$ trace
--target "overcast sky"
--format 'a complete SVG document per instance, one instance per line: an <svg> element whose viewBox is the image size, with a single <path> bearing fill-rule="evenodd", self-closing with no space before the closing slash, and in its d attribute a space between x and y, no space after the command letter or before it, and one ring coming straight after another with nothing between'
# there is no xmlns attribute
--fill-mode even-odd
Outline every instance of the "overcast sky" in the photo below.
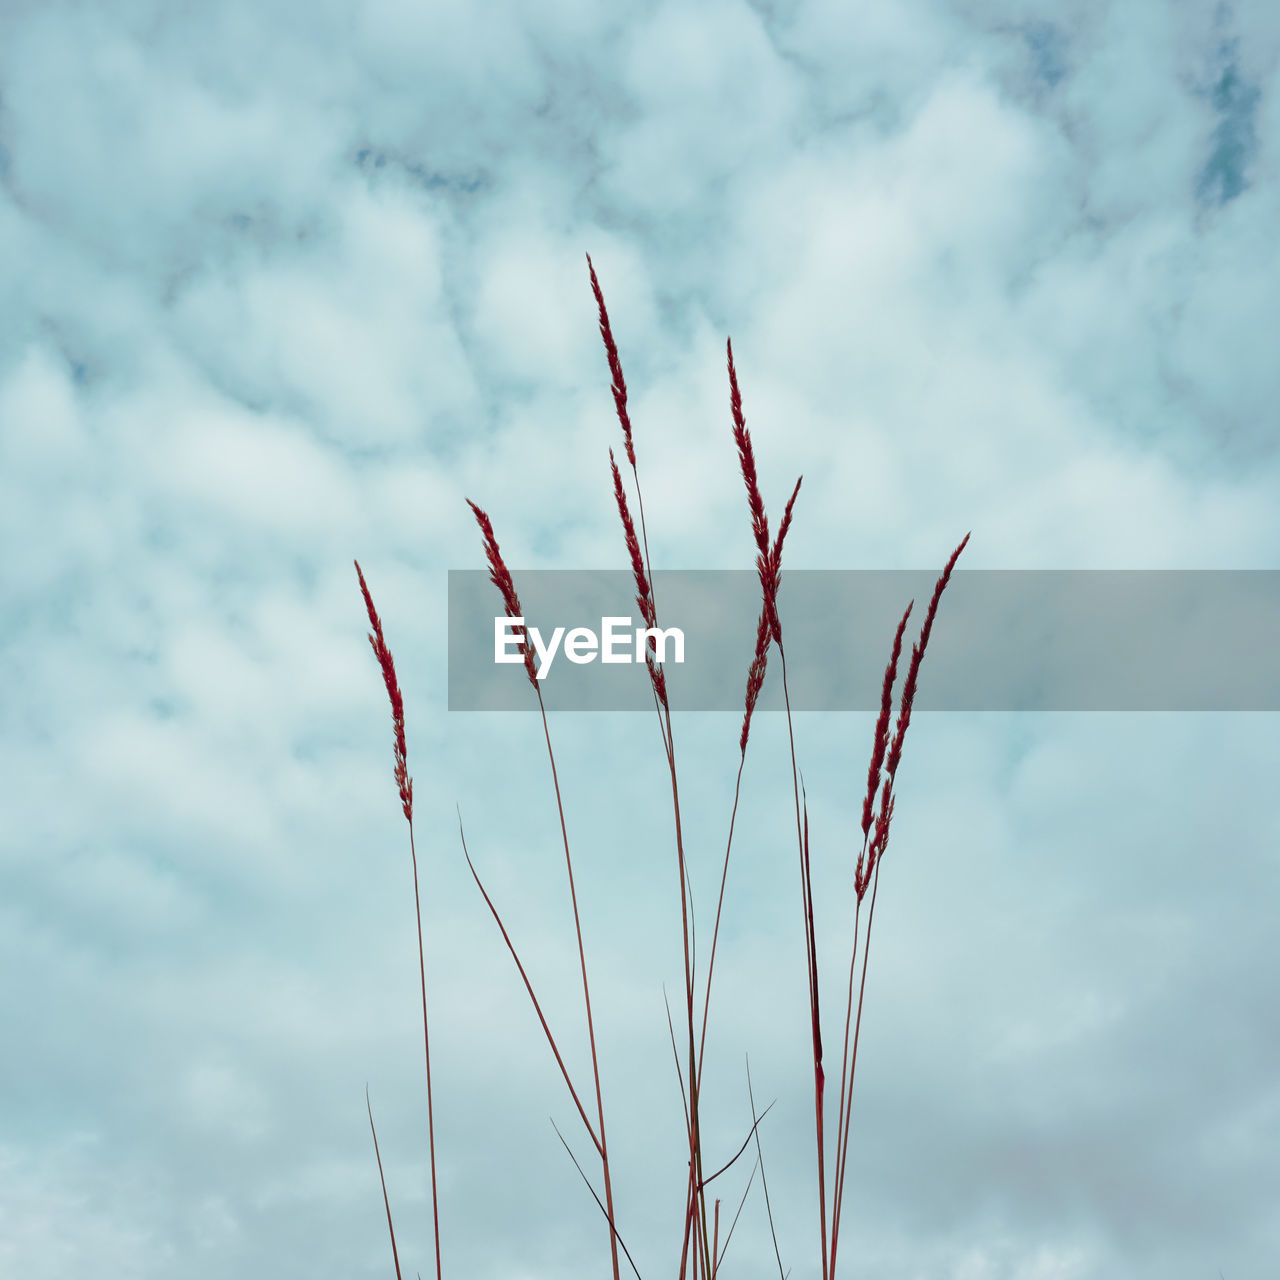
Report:
<svg viewBox="0 0 1280 1280"><path fill-rule="evenodd" d="M1280 18L1271 4L1169 0L927 0L439 5L403 1L93 5L7 0L0 26L0 1274L31 1280L330 1280L395 1275L364 1096L370 1090L405 1275L434 1275L417 947L407 827L396 795L388 708L351 560L365 569L403 684L429 984L444 1275L539 1280L608 1274L608 1232L547 1118L552 1115L598 1185L599 1170L513 966L462 859L456 811L584 1089L590 1073L554 793L536 714L447 712L447 571L485 565L467 497L489 510L512 571L626 567L606 457L621 444L584 256L597 266L628 379L652 561L658 569L750 569L755 549L730 431L724 340L731 336L770 517L804 473L785 566L936 571L969 529L961 569L1275 569L1278 565ZM906 739L868 979L839 1274L881 1280L1251 1280L1280 1261L1277 722L1272 713L917 713ZM651 713L552 716L591 975L619 1224L645 1280L676 1273L683 1199L682 1117L662 998L683 983L672 814ZM718 962L705 1087L706 1149L718 1167L750 1128L743 1055L750 1056L772 1207L783 1266L803 1280L820 1272L807 986L785 718L768 712L752 731ZM837 1046L872 715L806 713L794 726L810 804L829 1077ZM738 714L676 714L682 799L704 957L738 757ZM722 1274L760 1280L779 1273L757 1176ZM751 1171L746 1158L721 1180L727 1221Z"/></svg>

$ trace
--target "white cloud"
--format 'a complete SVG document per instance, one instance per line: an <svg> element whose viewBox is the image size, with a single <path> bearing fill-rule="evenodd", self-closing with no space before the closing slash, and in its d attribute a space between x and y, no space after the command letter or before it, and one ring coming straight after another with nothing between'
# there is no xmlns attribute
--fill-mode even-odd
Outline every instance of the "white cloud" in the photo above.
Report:
<svg viewBox="0 0 1280 1280"><path fill-rule="evenodd" d="M485 563L465 496L488 508L512 569L622 565L606 452L621 446L583 253L599 271L628 383L652 555L659 568L749 567L754 550L727 414L726 334L733 348L771 520L803 471L789 568L935 567L969 528L968 568L1271 568L1275 559L1274 215L1280 27L1263 7L885 3L544 8L326 4L307 15L229 0L192 12L26 5L0 18L0 572L5 683L0 717L0 1022L22 1048L0 1062L0 1272L193 1277L389 1274L389 1244L362 1092L369 1081L404 1266L432 1269L418 961L408 840L395 789L387 704L351 562L358 556L383 617L405 696L431 1012L446 1273L585 1275L606 1255L599 1213L544 1119L550 1110L581 1157L590 1146L458 846L455 804L578 1079L590 1075L560 833L539 720L447 712L447 570ZM1260 1273L1275 1256L1275 1037L1268 1020L1276 865L1270 716L953 715L912 721L869 975L840 1266L884 1275L1048 1280ZM583 915L621 1217L643 1273L672 1264L681 1203L680 1107L660 993L683 982L672 822L659 738L644 717L560 715L551 720ZM761 710L746 765L713 1004L706 1132L726 1159L746 1131L741 1052L750 1051L771 1193L785 1265L816 1268L812 1096L788 746L780 716ZM849 865L871 729L869 718L811 714L796 724L810 807L831 1100L850 921ZM704 961L736 766L739 715L676 718L682 798ZM754 1192L726 1265L747 1278L774 1273L773 1242Z"/></svg>

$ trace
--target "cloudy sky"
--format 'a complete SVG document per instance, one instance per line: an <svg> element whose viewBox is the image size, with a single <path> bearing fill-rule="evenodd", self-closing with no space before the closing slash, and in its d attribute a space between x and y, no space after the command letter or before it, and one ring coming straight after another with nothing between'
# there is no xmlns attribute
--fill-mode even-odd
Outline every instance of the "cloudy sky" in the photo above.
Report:
<svg viewBox="0 0 1280 1280"><path fill-rule="evenodd" d="M1280 23L1272 5L1181 0L888 0L522 5L8 2L0 15L0 1203L0 1274L34 1280L387 1278L394 1272L364 1095L369 1085L405 1275L434 1274L416 936L407 828L395 793L389 713L351 560L365 568L403 683L429 987L444 1275L536 1280L607 1274L608 1233L547 1118L552 1116L598 1184L581 1125L460 849L457 814L584 1088L590 1074L554 794L537 715L447 711L447 572L485 563L467 496L489 509L513 571L625 567L606 454L620 443L584 256L599 270L628 380L653 565L666 569L749 569L755 551L730 433L723 342L731 335L770 515L805 474L784 563L795 569L937 570L969 529L962 569L1273 569L1280 551L1274 345L1280 289ZM1271 713L917 713L907 739L868 979L839 1274L889 1280L1240 1280L1273 1274L1280 1255L1277 723ZM651 713L551 717L584 922L619 1222L644 1280L676 1272L682 1199L682 1118L661 993L683 982L672 814ZM785 719L765 713L752 732L717 971L705 1085L707 1151L727 1160L751 1125L743 1056L750 1055L773 1216L783 1265L799 1280L820 1272L807 988ZM874 717L806 712L794 727L810 800L819 952L830 1046L849 956L852 864ZM704 949L732 798L739 715L676 713L685 828ZM779 1274L757 1176L723 1271L751 1280ZM751 1172L746 1159L721 1180L728 1218Z"/></svg>

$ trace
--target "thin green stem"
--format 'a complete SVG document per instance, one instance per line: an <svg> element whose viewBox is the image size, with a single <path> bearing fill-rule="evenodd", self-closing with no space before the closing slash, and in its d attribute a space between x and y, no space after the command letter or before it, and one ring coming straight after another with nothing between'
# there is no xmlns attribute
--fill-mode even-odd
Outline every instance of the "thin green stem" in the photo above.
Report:
<svg viewBox="0 0 1280 1280"><path fill-rule="evenodd" d="M424 953L417 862L412 818L409 825L419 952L424 1036L424 1049L426 1064L430 1159L431 1169L434 1238L437 1278L441 1280L442 1274L439 1223L438 1193L434 1137L431 1066L427 1009Z"/></svg>
<svg viewBox="0 0 1280 1280"><path fill-rule="evenodd" d="M792 712L790 703L785 650L779 638L778 645L782 663L784 698L787 717L794 789L797 836L800 854L803 906L805 919L807 959L809 978L815 1086L815 1117L819 1190L820 1230L823 1280L830 1280L828 1257L823 1107L824 1080L820 1023L820 1008L812 896L806 833L801 810L801 790L796 754Z"/></svg>
<svg viewBox="0 0 1280 1280"><path fill-rule="evenodd" d="M855 907L854 934L848 984L846 1016L842 1049L842 1069L836 1142L836 1157L832 1237L832 1265L834 1269L835 1245L843 1197L843 1189L846 1164L844 1157L851 1112L852 1077L848 1072L848 1056L850 1031L852 1023L852 1000L858 943L860 915L860 898Z"/></svg>
<svg viewBox="0 0 1280 1280"><path fill-rule="evenodd" d="M879 864L873 871L871 898L866 938L863 950L863 962L853 1046L850 1062L850 1095L849 1104L851 1109L852 1082L856 1068L856 1061L864 999L867 967L878 884ZM830 1280L834 1278L835 1255L839 1222L839 1214L842 1204L838 1204L833 1225L831 1275ZM842 1172L847 1163L847 1145L850 1131L846 1124L843 1137L845 1150L842 1154Z"/></svg>
<svg viewBox="0 0 1280 1280"><path fill-rule="evenodd" d="M369 1099L368 1085L366 1085L366 1099L375 1149L375 1155L378 1165L393 1254L393 1261L395 1268L397 1280L402 1280L397 1248L382 1163L371 1110L371 1103Z"/></svg>
<svg viewBox="0 0 1280 1280"><path fill-rule="evenodd" d="M552 774L563 841L579 955L597 1105L599 1139L598 1143L602 1165L606 1206L610 1235L611 1260L614 1280L620 1280L620 1271L615 1212L614 1208L599 1069L585 955L567 828L558 776L541 689L535 684Z"/></svg>

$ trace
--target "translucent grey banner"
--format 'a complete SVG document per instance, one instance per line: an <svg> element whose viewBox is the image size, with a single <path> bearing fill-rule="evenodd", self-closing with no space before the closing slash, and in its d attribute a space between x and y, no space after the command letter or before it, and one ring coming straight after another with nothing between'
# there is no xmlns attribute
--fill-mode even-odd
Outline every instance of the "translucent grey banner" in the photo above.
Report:
<svg viewBox="0 0 1280 1280"><path fill-rule="evenodd" d="M1280 711L1280 571L955 571L943 596L923 664L914 707L918 711ZM941 568L924 571L785 571L779 600L792 709L877 711L894 632L908 601L916 601L904 635L900 683ZM652 697L643 659L636 661L635 628L642 628L632 575L623 571L513 571L528 625L537 628L547 651L540 686L548 710L623 711L652 709ZM657 571L653 576L659 627L683 632L683 662L675 662L674 637L669 637L664 666L672 710L741 711L760 607L760 584L754 571ZM497 626L507 624L500 595L483 569L449 572L449 710L537 711L538 703L513 637L507 641L508 662L495 662ZM773 648L759 710L782 709L781 665Z"/></svg>

